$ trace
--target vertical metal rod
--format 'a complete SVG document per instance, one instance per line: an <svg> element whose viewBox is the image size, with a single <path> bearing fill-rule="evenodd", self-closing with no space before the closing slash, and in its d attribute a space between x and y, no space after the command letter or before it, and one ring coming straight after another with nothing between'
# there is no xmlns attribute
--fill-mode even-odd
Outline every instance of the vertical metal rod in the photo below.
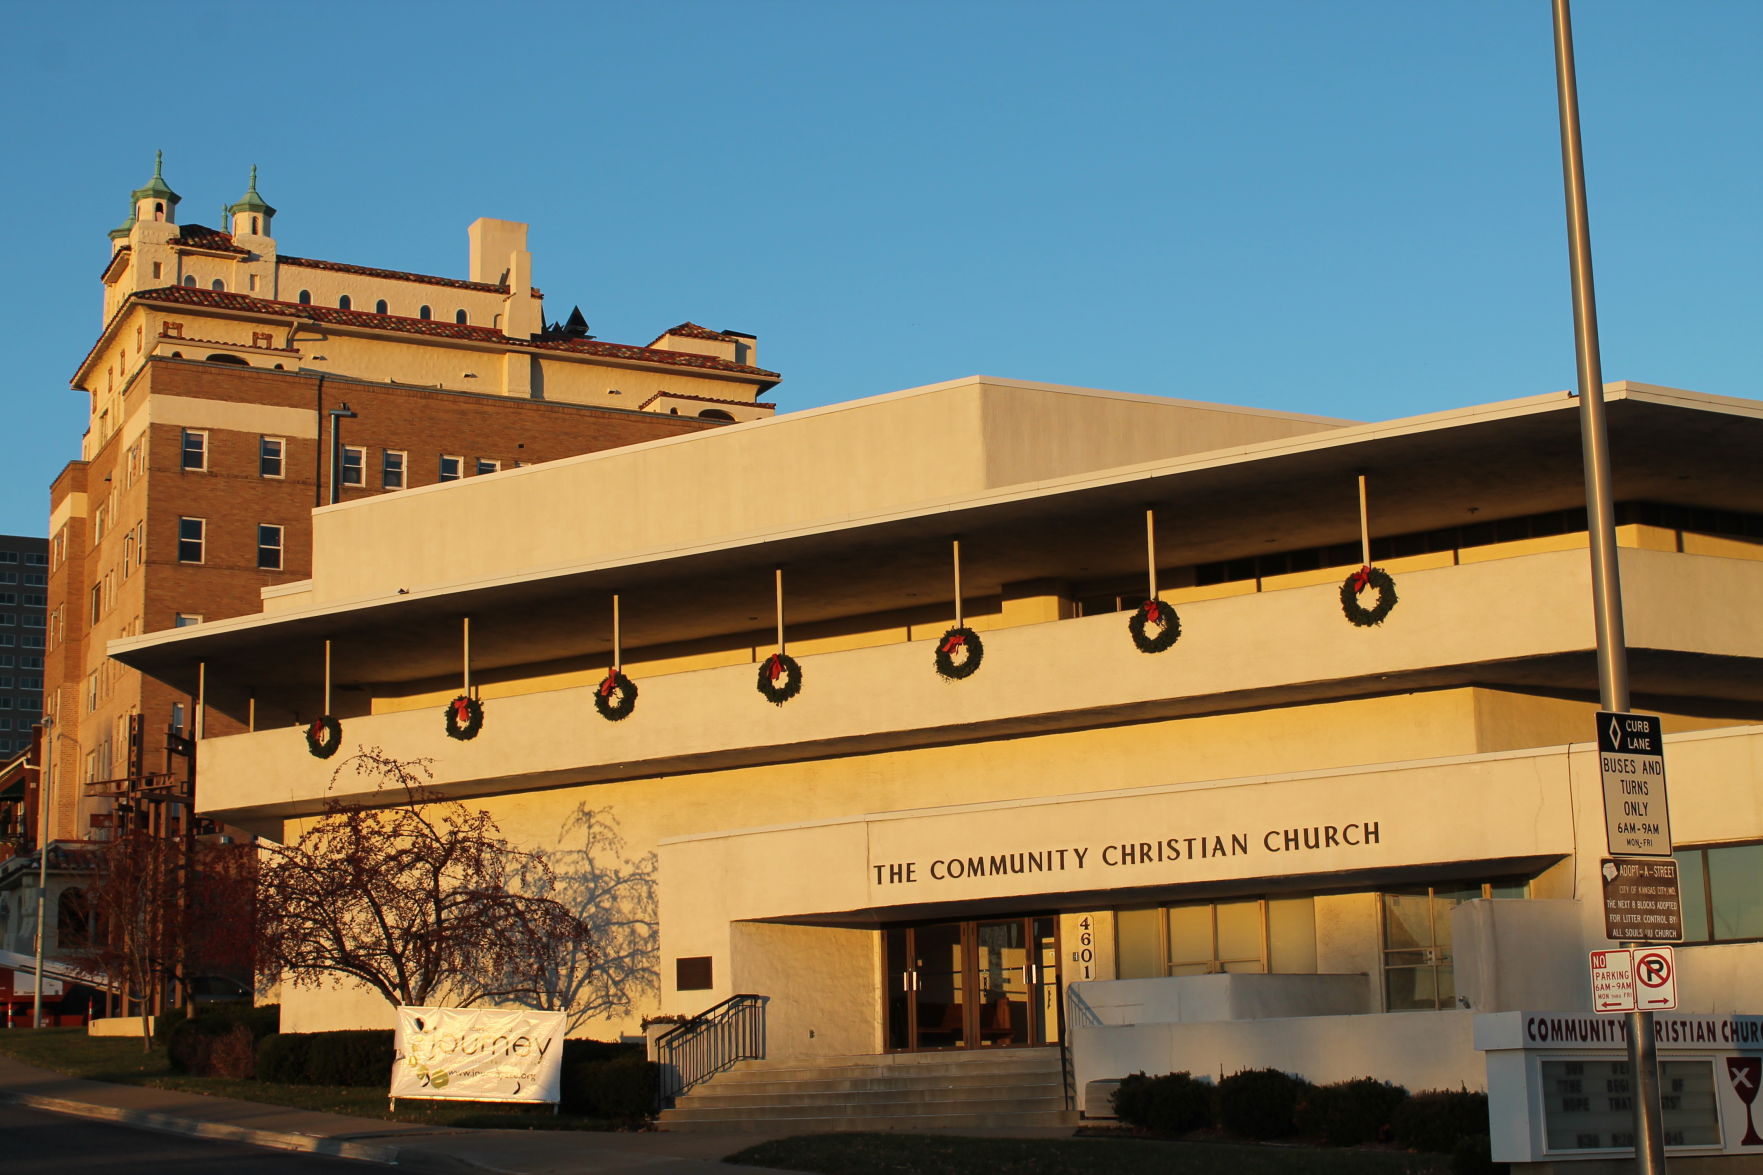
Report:
<svg viewBox="0 0 1763 1175"><path fill-rule="evenodd" d="M954 623L956 627L963 627L964 620L960 539L956 537L952 541L953 579L954 599Z"/></svg>
<svg viewBox="0 0 1763 1175"><path fill-rule="evenodd" d="M206 683L206 660L200 660L198 665L197 692L195 702L195 710L193 736L199 740L205 737Z"/></svg>
<svg viewBox="0 0 1763 1175"><path fill-rule="evenodd" d="M783 579L783 570L780 566L775 572L776 635L776 642L777 650L780 654L785 652Z"/></svg>
<svg viewBox="0 0 1763 1175"><path fill-rule="evenodd" d="M324 642L323 712L326 716L331 714L332 668L331 641L327 638Z"/></svg>
<svg viewBox="0 0 1763 1175"><path fill-rule="evenodd" d="M469 697L471 693L471 624L469 616L463 616L462 621L462 669L463 685L462 692Z"/></svg>
<svg viewBox="0 0 1763 1175"><path fill-rule="evenodd" d="M1148 580L1148 600L1155 600L1158 595L1156 550L1155 545L1155 517L1154 508L1147 506L1145 515Z"/></svg>
<svg viewBox="0 0 1763 1175"><path fill-rule="evenodd" d="M35 978L32 1025L35 1029L43 1027L42 1003L44 983L44 929L46 914L47 862L50 841L49 832L50 803L49 793L55 745L54 717L46 717L45 722L44 744L46 748L39 771L39 810L37 836L38 866L34 944Z"/></svg>
<svg viewBox="0 0 1763 1175"><path fill-rule="evenodd" d="M1371 553L1368 516L1367 482L1364 474L1359 474L1357 478L1360 528L1361 533L1362 565L1369 567L1371 563Z"/></svg>
<svg viewBox="0 0 1763 1175"><path fill-rule="evenodd" d="M254 693L248 697L248 732L255 732L256 703Z"/></svg>
<svg viewBox="0 0 1763 1175"><path fill-rule="evenodd" d="M1568 0L1553 0L1553 18L1559 116L1572 289L1578 385L1600 700L1605 711L1627 711L1630 701L1618 558L1615 536L1612 477L1605 412L1570 12ZM1628 1055L1632 1082L1636 1170L1647 1175L1661 1175L1665 1170L1661 1109L1653 1019L1651 1012L1628 1013Z"/></svg>
<svg viewBox="0 0 1763 1175"><path fill-rule="evenodd" d="M620 673L622 669L621 638L621 613L620 596L617 592L612 595L612 667L614 674Z"/></svg>

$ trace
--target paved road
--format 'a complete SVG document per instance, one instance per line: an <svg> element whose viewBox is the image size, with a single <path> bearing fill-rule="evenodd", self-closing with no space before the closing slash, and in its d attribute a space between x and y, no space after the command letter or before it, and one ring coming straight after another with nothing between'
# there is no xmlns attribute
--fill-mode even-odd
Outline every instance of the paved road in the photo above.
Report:
<svg viewBox="0 0 1763 1175"><path fill-rule="evenodd" d="M389 1170L377 1164L260 1149L239 1144L166 1134L59 1115L15 1105L0 1105L0 1168L8 1175L263 1175L361 1175Z"/></svg>

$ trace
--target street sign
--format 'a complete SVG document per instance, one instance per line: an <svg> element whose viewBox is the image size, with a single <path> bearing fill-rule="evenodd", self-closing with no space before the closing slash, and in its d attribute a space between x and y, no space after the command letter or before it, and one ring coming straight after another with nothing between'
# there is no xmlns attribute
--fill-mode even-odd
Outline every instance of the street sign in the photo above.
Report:
<svg viewBox="0 0 1763 1175"><path fill-rule="evenodd" d="M1604 859L1601 863L1606 938L1619 942L1681 942L1683 938L1683 918L1679 891L1677 861L1664 859L1622 860Z"/></svg>
<svg viewBox="0 0 1763 1175"><path fill-rule="evenodd" d="M1675 965L1673 948L1666 946L1650 946L1633 949L1634 994L1636 1010L1645 1012L1674 1010L1677 1006Z"/></svg>
<svg viewBox="0 0 1763 1175"><path fill-rule="evenodd" d="M1673 850L1668 818L1661 718L1652 715L1599 711L1596 716L1600 772L1602 779L1609 851L1615 856L1670 857Z"/></svg>
<svg viewBox="0 0 1763 1175"><path fill-rule="evenodd" d="M1620 1013L1634 1011L1636 1007L1635 976L1633 965L1633 951L1626 947L1589 952L1594 1009L1598 1013Z"/></svg>

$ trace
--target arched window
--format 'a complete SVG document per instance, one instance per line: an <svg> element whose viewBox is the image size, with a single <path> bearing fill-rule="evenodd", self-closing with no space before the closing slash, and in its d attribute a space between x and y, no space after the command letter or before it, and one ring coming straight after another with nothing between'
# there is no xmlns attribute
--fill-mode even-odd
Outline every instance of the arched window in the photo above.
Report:
<svg viewBox="0 0 1763 1175"><path fill-rule="evenodd" d="M163 202L156 202L154 206L154 217L156 221L163 220L164 212L164 206Z"/></svg>
<svg viewBox="0 0 1763 1175"><path fill-rule="evenodd" d="M459 324L466 324L468 321L467 311L463 309L456 310L455 321Z"/></svg>
<svg viewBox="0 0 1763 1175"><path fill-rule="evenodd" d="M251 232L255 235L260 233L260 222L259 217L254 215L251 219Z"/></svg>
<svg viewBox="0 0 1763 1175"><path fill-rule="evenodd" d="M89 906L84 891L78 887L65 890L60 894L57 904L56 944L59 949L85 946L89 943L90 915Z"/></svg>
<svg viewBox="0 0 1763 1175"><path fill-rule="evenodd" d="M735 418L727 411L713 408L703 410L698 413L699 418L729 422L733 422Z"/></svg>
<svg viewBox="0 0 1763 1175"><path fill-rule="evenodd" d="M225 291L224 280L216 278L211 283L211 288L216 291Z"/></svg>
<svg viewBox="0 0 1763 1175"><path fill-rule="evenodd" d="M195 287L197 283L194 275L185 275L182 280L182 284L187 287Z"/></svg>
<svg viewBox="0 0 1763 1175"><path fill-rule="evenodd" d="M297 296L297 300L299 304L306 305L311 303L311 294L309 290L300 290Z"/></svg>
<svg viewBox="0 0 1763 1175"><path fill-rule="evenodd" d="M348 310L352 308L352 301L349 295L345 294L339 297L338 306L341 309Z"/></svg>
<svg viewBox="0 0 1763 1175"><path fill-rule="evenodd" d="M376 314L384 315L389 313L389 308L386 300L381 299L376 302L375 309Z"/></svg>
<svg viewBox="0 0 1763 1175"><path fill-rule="evenodd" d="M423 320L427 320L431 318L431 308L427 305L422 305L419 309L418 317Z"/></svg>
<svg viewBox="0 0 1763 1175"><path fill-rule="evenodd" d="M246 366L250 366L248 361L236 355L225 353L216 353L206 356L206 362Z"/></svg>

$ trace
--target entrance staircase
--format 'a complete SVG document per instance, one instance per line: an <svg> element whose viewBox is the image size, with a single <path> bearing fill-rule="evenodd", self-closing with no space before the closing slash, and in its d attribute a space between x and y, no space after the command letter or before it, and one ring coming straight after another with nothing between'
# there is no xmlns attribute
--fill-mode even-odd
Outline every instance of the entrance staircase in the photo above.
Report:
<svg viewBox="0 0 1763 1175"><path fill-rule="evenodd" d="M692 1088L659 1116L658 1128L672 1131L799 1133L842 1131L923 1130L1076 1126L1078 1114L1067 1109L1060 1049L1053 1047L870 1055L805 1059L742 1061Z"/></svg>

